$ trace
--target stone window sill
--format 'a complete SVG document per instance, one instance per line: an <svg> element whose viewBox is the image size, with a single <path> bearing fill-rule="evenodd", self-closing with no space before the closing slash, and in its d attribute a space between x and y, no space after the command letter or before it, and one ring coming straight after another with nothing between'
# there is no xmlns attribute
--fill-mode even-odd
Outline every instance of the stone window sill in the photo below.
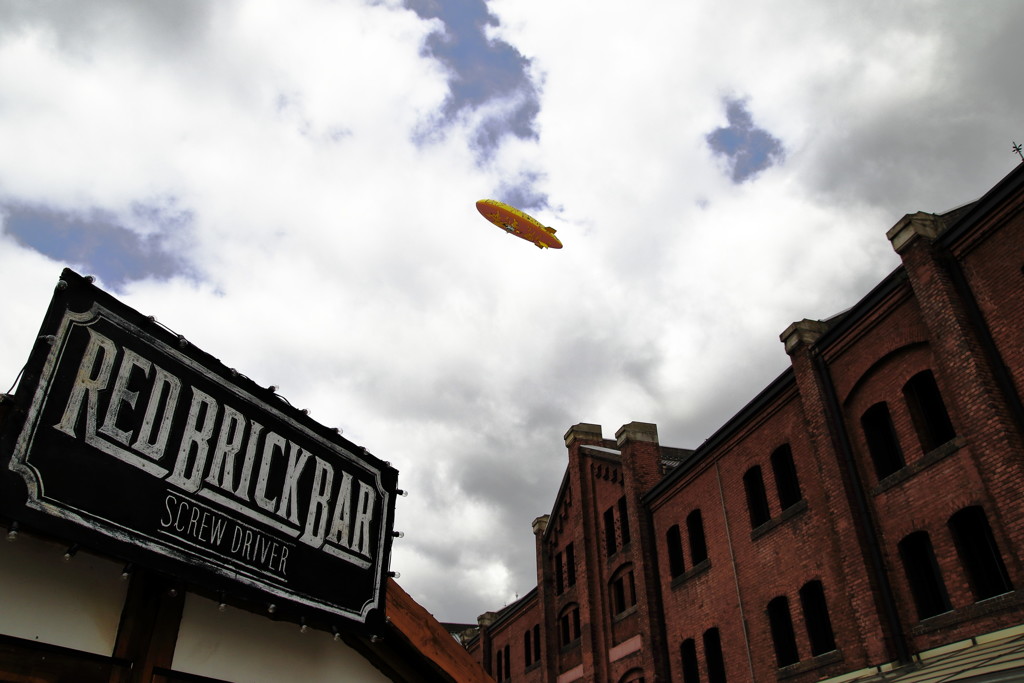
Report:
<svg viewBox="0 0 1024 683"><path fill-rule="evenodd" d="M695 565L688 570L671 580L671 588L675 589L688 581L695 576L703 573L709 569L711 565L710 558L706 558L701 562Z"/></svg>
<svg viewBox="0 0 1024 683"><path fill-rule="evenodd" d="M1007 610L1018 609L1024 602L1024 591L1018 590L995 596L924 619L912 627L912 635L917 636L948 628L959 623L973 620L994 615Z"/></svg>
<svg viewBox="0 0 1024 683"><path fill-rule="evenodd" d="M833 650L816 656L809 660L803 661L778 669L777 676L779 680L783 680L804 674L811 671L834 664L843 660L841 652L837 650Z"/></svg>
<svg viewBox="0 0 1024 683"><path fill-rule="evenodd" d="M580 647L580 637L569 643L560 647L560 654L564 654L569 652Z"/></svg>
<svg viewBox="0 0 1024 683"><path fill-rule="evenodd" d="M617 614L613 615L612 623L616 623L622 621L631 616L637 612L637 605L634 604L621 612Z"/></svg>
<svg viewBox="0 0 1024 683"><path fill-rule="evenodd" d="M959 450L966 443L962 437L957 436L927 453L920 459L902 468L880 480L876 486L870 490L873 495L878 495L895 487L912 478L922 471L943 460Z"/></svg>
<svg viewBox="0 0 1024 683"><path fill-rule="evenodd" d="M752 530L750 539L755 540L769 533L774 529L807 510L808 506L806 499L802 499L782 512L779 516L764 523Z"/></svg>

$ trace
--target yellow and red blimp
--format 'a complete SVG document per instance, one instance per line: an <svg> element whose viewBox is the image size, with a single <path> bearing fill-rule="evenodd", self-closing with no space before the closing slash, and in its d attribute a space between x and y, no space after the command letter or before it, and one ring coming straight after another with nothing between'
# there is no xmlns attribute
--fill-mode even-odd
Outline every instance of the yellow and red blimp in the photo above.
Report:
<svg viewBox="0 0 1024 683"><path fill-rule="evenodd" d="M509 233L534 244L539 248L544 249L548 248L559 249L563 246L559 239L554 235L556 231L552 228L544 226L538 221L522 211L496 200L484 199L476 202L476 208L487 220Z"/></svg>

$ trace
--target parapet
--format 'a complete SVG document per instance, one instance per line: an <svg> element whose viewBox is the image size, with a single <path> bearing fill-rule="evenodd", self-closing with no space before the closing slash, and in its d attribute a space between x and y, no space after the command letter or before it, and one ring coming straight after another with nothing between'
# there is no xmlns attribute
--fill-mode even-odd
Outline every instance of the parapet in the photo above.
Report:
<svg viewBox="0 0 1024 683"><path fill-rule="evenodd" d="M599 425L584 423L580 423L572 427L565 433L564 438L566 447L570 446L575 440L598 441L603 440L602 427Z"/></svg>
<svg viewBox="0 0 1024 683"><path fill-rule="evenodd" d="M659 443L657 425L650 423L638 422L634 421L620 427L616 434L616 441L620 450L624 444L628 442L638 442Z"/></svg>

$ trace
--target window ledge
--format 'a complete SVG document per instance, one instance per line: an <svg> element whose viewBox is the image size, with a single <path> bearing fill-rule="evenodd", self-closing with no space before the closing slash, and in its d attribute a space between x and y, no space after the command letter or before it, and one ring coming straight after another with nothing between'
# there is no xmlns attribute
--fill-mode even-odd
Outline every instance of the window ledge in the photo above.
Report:
<svg viewBox="0 0 1024 683"><path fill-rule="evenodd" d="M613 623L618 623L616 622L622 621L636 613L638 608L636 604L635 604L614 615L612 619Z"/></svg>
<svg viewBox="0 0 1024 683"><path fill-rule="evenodd" d="M881 479L871 491L872 495L877 495L893 488L956 452L965 445L965 441L962 437L958 436L945 443L931 450L918 460Z"/></svg>
<svg viewBox="0 0 1024 683"><path fill-rule="evenodd" d="M774 529L807 510L808 506L806 499L802 499L782 512L779 516L764 523L752 530L751 535L751 540L755 540L767 534Z"/></svg>
<svg viewBox="0 0 1024 683"><path fill-rule="evenodd" d="M628 554L631 549L631 542L620 546L617 545L615 549L611 552L607 552L607 546L606 549L606 556L609 565L614 564L613 559L621 554L625 555Z"/></svg>
<svg viewBox="0 0 1024 683"><path fill-rule="evenodd" d="M842 653L838 650L833 650L816 656L809 660L798 662L778 669L777 676L779 680L783 680L834 664L843 660Z"/></svg>
<svg viewBox="0 0 1024 683"><path fill-rule="evenodd" d="M581 638L576 638L576 639L567 644L560 647L560 654L564 654L580 647Z"/></svg>
<svg viewBox="0 0 1024 683"><path fill-rule="evenodd" d="M995 596L949 611L922 620L912 628L912 636L921 635L944 629L959 623L993 615L1012 609L1018 609L1024 602L1024 590L1018 590Z"/></svg>
<svg viewBox="0 0 1024 683"><path fill-rule="evenodd" d="M555 593L555 598L558 604L562 605L578 601L575 599L576 589L575 584L573 586L566 588L560 593Z"/></svg>
<svg viewBox="0 0 1024 683"><path fill-rule="evenodd" d="M674 589L686 582L693 577L703 573L709 569L711 565L710 558L705 558L704 560L690 568L690 569L677 576L672 579L670 586Z"/></svg>

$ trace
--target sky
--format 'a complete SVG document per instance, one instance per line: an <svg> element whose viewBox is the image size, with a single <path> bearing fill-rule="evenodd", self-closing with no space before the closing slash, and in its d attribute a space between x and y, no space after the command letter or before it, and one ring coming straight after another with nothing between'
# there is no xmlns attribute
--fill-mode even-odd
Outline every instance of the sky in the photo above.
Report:
<svg viewBox="0 0 1024 683"><path fill-rule="evenodd" d="M884 235L906 212L944 212L978 198L1021 161L1010 145L1024 141L1023 5L1020 1L720 0L298 0L261 2L181 0L8 0L0 5L0 274L0 391L16 381L63 266L96 276L97 284L263 385L276 385L287 400L396 467L409 497L398 500L392 565L405 589L443 622L469 622L524 595L537 583L531 521L550 511L567 462L562 436L574 423L600 423L607 438L631 420L656 423L662 444L694 449L789 365L778 335L794 320L826 318L853 305L900 263ZM482 197L509 202L557 230L562 250L541 250L487 223L473 206Z"/></svg>

